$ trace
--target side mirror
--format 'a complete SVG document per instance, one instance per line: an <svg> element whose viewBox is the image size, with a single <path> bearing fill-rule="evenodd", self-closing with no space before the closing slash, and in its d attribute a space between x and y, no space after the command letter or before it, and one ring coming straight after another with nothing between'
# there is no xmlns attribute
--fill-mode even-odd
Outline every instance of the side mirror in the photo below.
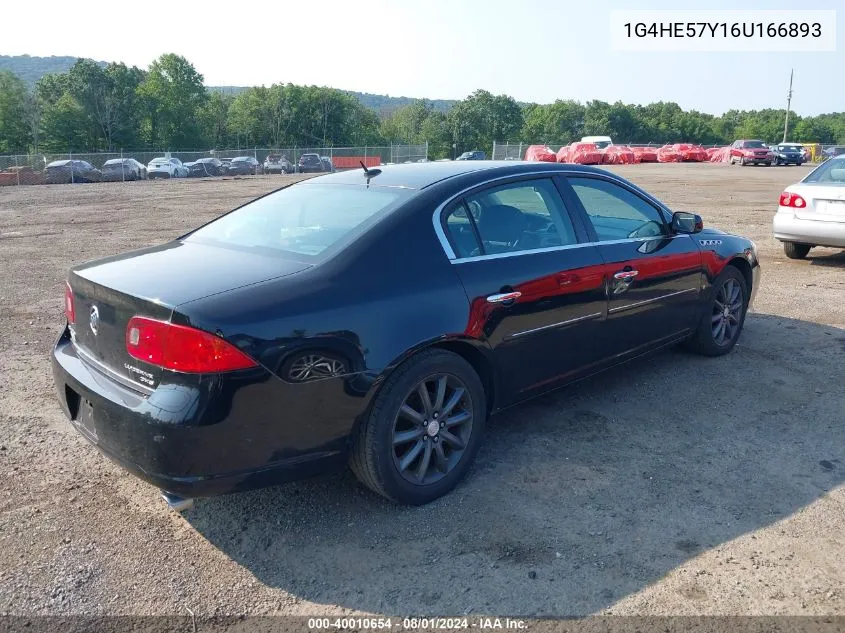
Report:
<svg viewBox="0 0 845 633"><path fill-rule="evenodd" d="M686 234L693 234L702 231L704 226L701 216L686 212L678 212L673 213L671 224L672 229L675 233Z"/></svg>

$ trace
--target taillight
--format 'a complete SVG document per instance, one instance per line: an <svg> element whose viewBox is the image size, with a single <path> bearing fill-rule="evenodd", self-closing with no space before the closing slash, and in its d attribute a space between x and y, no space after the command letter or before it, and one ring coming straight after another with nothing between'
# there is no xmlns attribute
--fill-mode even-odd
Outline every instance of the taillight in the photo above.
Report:
<svg viewBox="0 0 845 633"><path fill-rule="evenodd" d="M795 208L806 208L806 201L800 195L784 191L780 196L779 202L780 206Z"/></svg>
<svg viewBox="0 0 845 633"><path fill-rule="evenodd" d="M143 317L132 317L127 325L126 334L126 349L130 356L141 361L167 369L189 373L217 373L249 368L257 366L257 362L220 337L194 328Z"/></svg>
<svg viewBox="0 0 845 633"><path fill-rule="evenodd" d="M72 290L68 282L66 281L64 297L64 309L65 315L69 324L75 324L75 315Z"/></svg>

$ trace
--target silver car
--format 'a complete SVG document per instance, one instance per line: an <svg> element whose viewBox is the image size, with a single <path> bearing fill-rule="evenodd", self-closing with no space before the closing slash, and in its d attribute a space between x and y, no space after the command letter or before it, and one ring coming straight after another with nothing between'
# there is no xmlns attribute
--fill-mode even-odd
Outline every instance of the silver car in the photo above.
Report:
<svg viewBox="0 0 845 633"><path fill-rule="evenodd" d="M813 246L824 246L838 248L845 248L845 156L831 159L821 164L798 183L790 186L781 194L778 209L773 221L774 237L783 243L786 256L792 259L803 259Z"/></svg>

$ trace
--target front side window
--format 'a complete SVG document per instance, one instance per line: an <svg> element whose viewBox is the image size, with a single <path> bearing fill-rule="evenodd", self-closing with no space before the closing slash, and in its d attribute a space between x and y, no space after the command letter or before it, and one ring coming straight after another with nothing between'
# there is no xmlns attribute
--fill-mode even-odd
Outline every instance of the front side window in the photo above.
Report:
<svg viewBox="0 0 845 633"><path fill-rule="evenodd" d="M189 235L186 240L265 251L283 251L309 256L318 256L331 246L355 234L360 227L397 207L409 195L408 190L350 185L323 185L303 183L291 186L258 199L198 229Z"/></svg>
<svg viewBox="0 0 845 633"><path fill-rule="evenodd" d="M572 177L568 181L585 210L599 240L605 241L666 235L668 231L662 214L652 205L627 189L608 181L594 178L580 178Z"/></svg>
<svg viewBox="0 0 845 633"><path fill-rule="evenodd" d="M455 252L460 257L518 252L569 245L578 243L573 225L554 184L550 179L538 179L527 181L520 181L486 189L468 196L447 214L446 227Z"/></svg>

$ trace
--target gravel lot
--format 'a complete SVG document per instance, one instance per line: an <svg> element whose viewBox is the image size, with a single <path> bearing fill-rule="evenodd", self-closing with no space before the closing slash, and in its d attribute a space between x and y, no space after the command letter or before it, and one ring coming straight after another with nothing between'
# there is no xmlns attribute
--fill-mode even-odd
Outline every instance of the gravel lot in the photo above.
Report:
<svg viewBox="0 0 845 633"><path fill-rule="evenodd" d="M845 253L817 248L806 261L788 261L771 234L771 220L779 193L808 169L671 164L614 168L678 209L699 211L706 223L756 240L763 266L762 286L738 347L727 357L706 360L673 349L495 417L475 470L454 493L424 508L396 507L369 493L348 472L241 495L203 500L182 516L168 510L155 491L100 456L65 421L54 396L48 356L62 323L62 285L68 267L77 262L165 241L284 182L291 177L2 188L0 197L0 613L33 614L325 614L329 613L559 615L604 614L845 614L845 487L845 390L841 389L845 351Z"/></svg>

